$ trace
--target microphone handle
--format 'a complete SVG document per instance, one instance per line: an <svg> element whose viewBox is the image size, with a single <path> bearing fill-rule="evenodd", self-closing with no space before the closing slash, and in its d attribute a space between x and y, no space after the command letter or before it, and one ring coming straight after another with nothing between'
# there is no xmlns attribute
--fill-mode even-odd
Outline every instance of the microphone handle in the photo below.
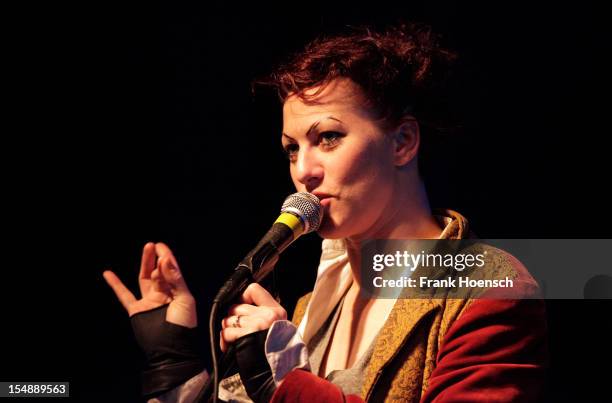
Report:
<svg viewBox="0 0 612 403"><path fill-rule="evenodd" d="M294 238L293 230L283 223L276 222L270 229L255 248L249 253L235 269L233 273L218 292L213 301L222 304L236 299L247 287L250 283L260 281L268 275L273 269L282 251L293 242Z"/></svg>
<svg viewBox="0 0 612 403"><path fill-rule="evenodd" d="M219 290L212 302L222 305L237 298L253 280L251 270L245 266L239 265L230 277Z"/></svg>

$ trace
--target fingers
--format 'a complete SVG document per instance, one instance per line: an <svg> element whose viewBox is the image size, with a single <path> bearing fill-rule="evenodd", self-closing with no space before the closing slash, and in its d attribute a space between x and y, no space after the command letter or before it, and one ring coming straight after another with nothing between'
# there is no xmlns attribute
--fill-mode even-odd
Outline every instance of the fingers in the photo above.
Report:
<svg viewBox="0 0 612 403"><path fill-rule="evenodd" d="M264 315L234 315L226 317L222 321L222 328L240 328L255 331L263 330L269 328L276 321L282 319L273 315L264 316Z"/></svg>
<svg viewBox="0 0 612 403"><path fill-rule="evenodd" d="M141 264L139 276L139 279L146 278L150 278L151 273L155 267L155 245L153 242L149 242L144 245L141 261Z"/></svg>
<svg viewBox="0 0 612 403"><path fill-rule="evenodd" d="M174 264L178 269L178 264L172 252L169 247L165 244L161 242L159 242L154 244L155 248L156 255L160 258L166 257L171 260L172 264Z"/></svg>
<svg viewBox="0 0 612 403"><path fill-rule="evenodd" d="M165 280L165 279L159 266L152 271L150 280L145 280L150 283L149 290L151 294L160 293L165 295L171 299L172 297L171 287L169 285ZM143 297L149 296L143 293Z"/></svg>
<svg viewBox="0 0 612 403"><path fill-rule="evenodd" d="M238 305L233 305L229 308L228 312L228 316L247 315L254 315L257 311L258 310L255 306L247 304L236 304Z"/></svg>
<svg viewBox="0 0 612 403"><path fill-rule="evenodd" d="M107 283L112 289L120 302L129 314L130 310L129 307L136 301L135 297L116 275L110 270L103 271L103 276Z"/></svg>
<svg viewBox="0 0 612 403"><path fill-rule="evenodd" d="M222 325L222 329L224 329L228 327L238 327L235 325L239 322L237 322L237 318L240 317L240 320L242 320L242 316L229 316L227 317L222 319L221 323Z"/></svg>
<svg viewBox="0 0 612 403"><path fill-rule="evenodd" d="M258 331L270 328L275 321L281 320L285 320L287 316L284 308L274 301L277 305L273 307L265 306L256 306L248 304L240 304L234 305L229 309L227 317L223 319L221 323L222 329L220 338L220 342L222 351L226 351L227 346L240 337Z"/></svg>
<svg viewBox="0 0 612 403"><path fill-rule="evenodd" d="M183 276L172 254L171 253L167 253L159 258L158 265L161 275L168 286L173 297L178 298L187 296L191 297L191 294L187 286Z"/></svg>
<svg viewBox="0 0 612 403"><path fill-rule="evenodd" d="M222 351L223 352L225 353L227 351L228 347L228 345L223 338L223 333L221 330L219 339L220 341L220 347Z"/></svg>
<svg viewBox="0 0 612 403"><path fill-rule="evenodd" d="M166 244L149 242L145 246L143 250L139 280L141 291L143 297L149 293L159 293L166 294L174 298L181 298L192 297L181 273L176 260L171 250Z"/></svg>
<svg viewBox="0 0 612 403"><path fill-rule="evenodd" d="M247 288L243 294L242 299L244 303L259 306L276 307L280 307L280 305L272 296L267 290L257 283L251 283Z"/></svg>
<svg viewBox="0 0 612 403"><path fill-rule="evenodd" d="M265 329L265 321L261 318L243 315L234 315L226 317L222 321L222 329L229 328L227 327L250 329L257 330L261 330Z"/></svg>
<svg viewBox="0 0 612 403"><path fill-rule="evenodd" d="M141 261L139 276L139 283L141 294L143 295L147 294L150 289L151 285L151 277L152 273L155 268L155 243L149 242L144 245Z"/></svg>

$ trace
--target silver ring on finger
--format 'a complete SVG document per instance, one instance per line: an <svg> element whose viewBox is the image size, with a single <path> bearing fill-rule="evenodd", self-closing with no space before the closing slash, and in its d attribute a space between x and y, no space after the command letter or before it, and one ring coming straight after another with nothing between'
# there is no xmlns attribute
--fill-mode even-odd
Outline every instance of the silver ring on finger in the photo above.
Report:
<svg viewBox="0 0 612 403"><path fill-rule="evenodd" d="M235 328L240 328L241 326L240 322L241 318L244 315L239 315L237 316L236 316L234 321L233 321L231 326Z"/></svg>

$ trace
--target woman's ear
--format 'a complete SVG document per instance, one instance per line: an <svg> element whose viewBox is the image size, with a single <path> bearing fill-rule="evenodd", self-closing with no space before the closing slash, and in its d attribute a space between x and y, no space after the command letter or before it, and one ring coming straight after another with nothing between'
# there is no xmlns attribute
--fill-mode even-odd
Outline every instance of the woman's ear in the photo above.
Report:
<svg viewBox="0 0 612 403"><path fill-rule="evenodd" d="M420 132L417 120L411 116L403 118L393 134L394 146L394 164L397 166L403 166L413 160L417 154L420 142Z"/></svg>

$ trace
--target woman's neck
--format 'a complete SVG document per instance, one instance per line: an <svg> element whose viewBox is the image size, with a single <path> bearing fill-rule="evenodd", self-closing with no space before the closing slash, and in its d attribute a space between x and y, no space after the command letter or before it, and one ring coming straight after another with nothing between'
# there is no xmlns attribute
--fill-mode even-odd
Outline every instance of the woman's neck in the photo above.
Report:
<svg viewBox="0 0 612 403"><path fill-rule="evenodd" d="M405 186L403 194L393 200L392 204L374 227L365 233L354 237L350 237L345 240L353 277L353 285L359 287L361 256L361 242L370 239L438 239L442 229L432 214L424 186L419 179L414 187Z"/></svg>

